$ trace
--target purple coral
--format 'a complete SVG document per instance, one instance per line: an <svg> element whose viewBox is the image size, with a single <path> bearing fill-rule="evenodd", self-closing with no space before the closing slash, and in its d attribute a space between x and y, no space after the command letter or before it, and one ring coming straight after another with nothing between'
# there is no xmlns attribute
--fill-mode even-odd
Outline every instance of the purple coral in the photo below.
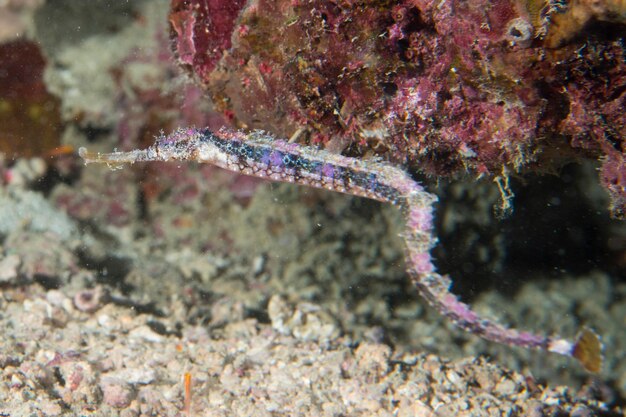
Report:
<svg viewBox="0 0 626 417"><path fill-rule="evenodd" d="M228 8L215 5L209 14L201 1L175 1L171 15L173 44L182 65L190 70L212 97L215 105L242 127L267 129L295 140L324 145L329 150L354 154L377 153L392 161L405 163L413 170L444 176L467 170L475 174L501 175L503 171L544 170L556 167L574 157L607 157L616 165L622 158L626 72L623 44L591 33L556 50L547 49L542 37L551 39L550 14L561 10L554 8L541 9L534 2L524 6L510 0L460 2L400 1L393 6L383 3L254 0L243 7L239 2ZM625 196L622 185L609 185L605 168L605 183L613 197L615 215L622 213ZM227 35L217 28L231 28Z"/></svg>
<svg viewBox="0 0 626 417"><path fill-rule="evenodd" d="M242 0L208 1L172 0L170 22L173 37L175 41L175 49L178 55L179 62L190 67L201 79L209 75L214 68L224 52L231 47L231 34L235 25L235 20L246 2Z"/></svg>

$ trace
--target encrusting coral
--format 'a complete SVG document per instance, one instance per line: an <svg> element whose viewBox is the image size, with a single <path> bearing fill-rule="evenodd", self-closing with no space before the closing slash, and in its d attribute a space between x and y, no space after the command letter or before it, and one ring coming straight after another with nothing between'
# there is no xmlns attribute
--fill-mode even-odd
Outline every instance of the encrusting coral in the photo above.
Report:
<svg viewBox="0 0 626 417"><path fill-rule="evenodd" d="M624 22L623 1L555 3L481 0L436 2L423 0L399 1L293 1L211 2L174 0L170 18L172 42L180 64L187 69L211 96L216 106L239 127L267 129L283 137L355 156L375 154L408 167L408 171L447 176L461 172L496 177L512 172L550 171L575 158L599 158L604 162L601 180L613 198L612 213L622 217L625 205L623 150L626 65L622 26L610 26L606 34L579 24L567 28L565 22L584 11L586 20Z"/></svg>

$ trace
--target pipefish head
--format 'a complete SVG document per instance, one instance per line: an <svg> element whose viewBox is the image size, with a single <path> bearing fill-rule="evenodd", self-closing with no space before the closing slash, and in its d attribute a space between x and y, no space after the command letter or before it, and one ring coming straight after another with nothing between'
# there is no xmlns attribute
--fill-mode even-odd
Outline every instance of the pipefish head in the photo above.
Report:
<svg viewBox="0 0 626 417"><path fill-rule="evenodd" d="M196 129L179 129L169 135L162 135L158 137L154 145L142 150L134 150L127 152L97 153L89 151L82 146L78 151L79 156L84 159L85 163L105 163L112 169L119 169L123 164L148 161L160 161L193 160L197 158L200 134Z"/></svg>
<svg viewBox="0 0 626 417"><path fill-rule="evenodd" d="M133 163L139 160L143 160L145 159L142 154L147 151L116 152L106 153L92 152L81 146L78 150L79 155L85 162L85 164L94 163L102 163L107 164L108 167L113 170L121 169L125 163Z"/></svg>

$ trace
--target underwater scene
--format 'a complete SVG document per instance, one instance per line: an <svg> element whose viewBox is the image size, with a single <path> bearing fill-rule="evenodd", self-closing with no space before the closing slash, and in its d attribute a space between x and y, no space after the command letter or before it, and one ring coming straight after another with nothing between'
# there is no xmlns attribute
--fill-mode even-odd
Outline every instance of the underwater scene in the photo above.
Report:
<svg viewBox="0 0 626 417"><path fill-rule="evenodd" d="M618 417L626 411L626 2L617 0L0 0L0 417L43 416L179 416Z"/></svg>

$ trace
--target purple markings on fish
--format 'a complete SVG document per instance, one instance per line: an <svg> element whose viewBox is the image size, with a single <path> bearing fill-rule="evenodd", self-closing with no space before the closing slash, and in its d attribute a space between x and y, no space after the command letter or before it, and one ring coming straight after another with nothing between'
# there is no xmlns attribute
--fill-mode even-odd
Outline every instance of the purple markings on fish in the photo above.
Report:
<svg viewBox="0 0 626 417"><path fill-rule="evenodd" d="M289 182L368 198L400 206L406 220L404 235L407 269L412 281L426 300L443 315L463 329L489 340L510 345L544 350L576 358L588 371L599 372L602 363L601 344L596 334L591 329L582 329L575 341L554 337L548 337L511 329L481 317L449 291L451 280L437 273L430 252L437 240L433 232L433 206L437 200L436 196L428 192L401 168L378 161L369 161L337 155L326 151L274 139L270 134L257 131L247 133L225 129L215 132L205 129L184 128L157 139L156 144L144 150L106 154L91 154L82 147L78 153L88 163L97 162L116 167L121 164L145 161L163 161L186 160L210 163L225 169L244 174L284 182Z"/></svg>

